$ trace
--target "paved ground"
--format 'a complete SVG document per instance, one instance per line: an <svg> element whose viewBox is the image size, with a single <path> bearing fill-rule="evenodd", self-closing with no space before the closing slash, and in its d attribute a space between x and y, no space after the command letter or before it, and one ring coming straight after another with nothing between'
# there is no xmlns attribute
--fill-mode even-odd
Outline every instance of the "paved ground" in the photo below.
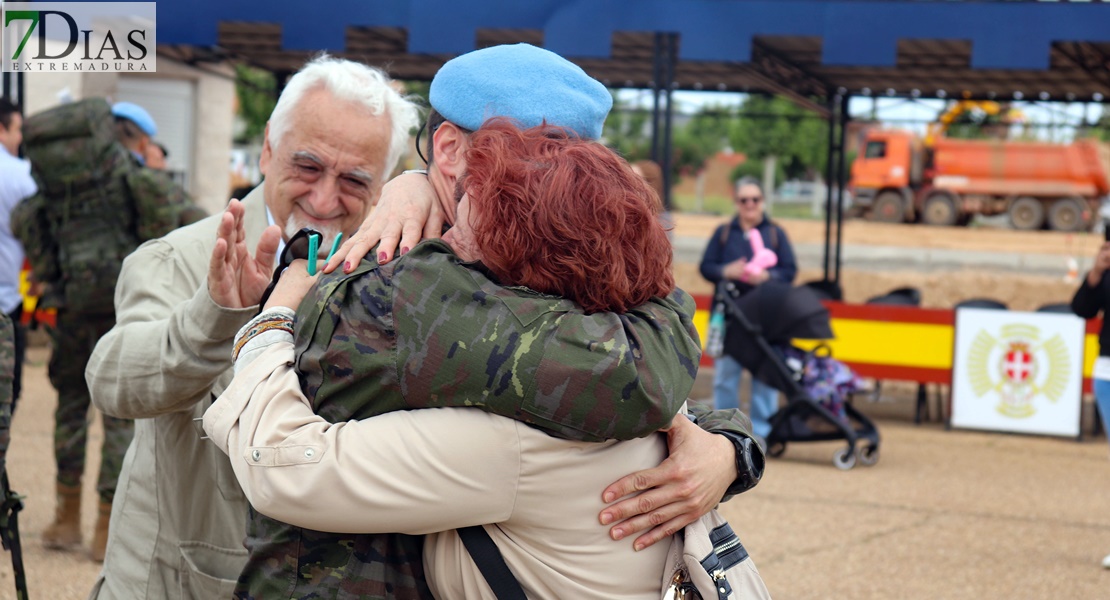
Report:
<svg viewBox="0 0 1110 600"><path fill-rule="evenodd" d="M915 426L902 420L880 422L884 442L880 462L875 466L841 473L829 463L835 444L813 444L790 447L782 459L772 461L761 486L725 506L724 512L739 531L776 599L1102 599L1110 597L1110 571L1098 566L1103 556L1110 551L1110 465L1107 444L1101 439L1087 442L946 430L937 425Z"/></svg>
<svg viewBox="0 0 1110 600"><path fill-rule="evenodd" d="M946 430L939 424L911 425L910 388L890 384L891 401L860 405L865 412L881 417L882 456L878 466L841 473L830 464L836 444L791 445L783 459L772 461L763 484L723 508L754 557L776 599L1110 599L1110 572L1098 565L1110 549L1110 449L1104 438L1077 441ZM854 221L846 224L845 292L853 303L899 285L920 285L928 306L950 306L953 299L990 293L1021 309L1069 298L1075 284L1062 282L1063 268L1052 269L1067 256L1090 257L1102 239L1097 236L887 225ZM12 484L27 497L21 523L32 599L83 599L100 569L81 553L48 552L41 548L41 533L51 519L53 507L52 417L56 398L45 376L46 348L31 349L24 394L15 422L9 462ZM694 264L719 218L680 215L678 222L676 275L681 285L696 294L708 291ZM802 281L818 277L823 222L792 221L783 223L799 248ZM0 556L0 600L14 599L10 561ZM84 526L87 540L93 531L95 491L85 489ZM708 395L708 369L701 376L695 397ZM95 456L101 439L99 426L93 426L91 456ZM95 467L90 463L84 480L95 481Z"/></svg>
<svg viewBox="0 0 1110 600"><path fill-rule="evenodd" d="M782 459L772 461L762 485L723 507L749 549L776 599L1096 599L1110 597L1110 570L1103 571L1098 563L1110 549L1110 452L1104 439L1077 441L943 430L937 423L915 426L908 422L909 402L898 400L861 406L868 412L883 416L880 425L884 441L879 465L841 473L830 464L836 444L791 445ZM55 398L45 376L46 349L32 348L24 397L17 414L10 458L12 484L28 496L21 522L32 599L83 599L99 569L81 553L48 552L41 548L41 533L52 517L51 421ZM14 599L10 563L0 559L0 600ZM86 539L92 535L94 492L86 489L84 510ZM94 446L101 442L98 426L93 433ZM85 481L96 480L90 465Z"/></svg>

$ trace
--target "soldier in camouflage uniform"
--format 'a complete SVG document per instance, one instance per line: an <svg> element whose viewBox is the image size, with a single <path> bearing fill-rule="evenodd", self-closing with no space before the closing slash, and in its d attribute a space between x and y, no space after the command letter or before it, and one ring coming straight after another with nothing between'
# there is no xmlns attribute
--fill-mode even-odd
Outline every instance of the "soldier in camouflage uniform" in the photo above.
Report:
<svg viewBox="0 0 1110 600"><path fill-rule="evenodd" d="M472 406L529 423L554 436L583 441L622 440L645 436L669 424L692 386L701 352L692 320L693 300L680 290L619 315L607 313L586 314L570 300L497 285L478 272L458 268L459 260L442 242L426 242L398 261L381 266L364 261L346 276L324 276L297 313L297 368L316 413L334 423L410 408ZM314 531L282 523L252 510L248 522L247 546L251 554L236 591L237 599L328 597L431 598L423 575L421 538L399 534L347 535ZM498 69L502 60L483 52L506 52L534 68L554 60L557 75L538 67L536 75L551 81L574 80L573 88L604 107L596 111L602 120L611 101L604 87L561 58L530 46L492 48L467 55ZM703 415L702 426L716 428L739 441L750 438L745 419L737 412ZM437 89L458 84L449 62L432 83L433 110L456 108L449 99L437 105ZM426 129L433 132L462 129L434 112ZM437 157L429 142L430 178L437 180ZM457 190L448 177L432 184L438 190ZM597 137L588 118L579 134ZM483 105L474 111L479 119L489 116ZM665 235L660 231L662 247L667 247Z"/></svg>
<svg viewBox="0 0 1110 600"><path fill-rule="evenodd" d="M25 247L36 280L46 285L41 306L57 308L56 326L51 328L52 352L47 370L52 384L59 391L54 431L58 502L54 522L44 531L43 542L48 548L67 549L81 544L80 519L81 480L85 465L90 397L84 371L95 344L115 323L113 300L116 279L124 258L143 242L163 236L197 215L182 189L166 175L143 167L134 153L139 143L149 143L153 122L147 114L141 127L128 118L114 117L104 99L94 98L57 107L29 118L25 124L25 145L40 192L20 205L13 216L13 229ZM98 561L103 561L113 497L123 458L132 437L132 422L103 415L104 435L97 487L99 497L98 518L89 556Z"/></svg>

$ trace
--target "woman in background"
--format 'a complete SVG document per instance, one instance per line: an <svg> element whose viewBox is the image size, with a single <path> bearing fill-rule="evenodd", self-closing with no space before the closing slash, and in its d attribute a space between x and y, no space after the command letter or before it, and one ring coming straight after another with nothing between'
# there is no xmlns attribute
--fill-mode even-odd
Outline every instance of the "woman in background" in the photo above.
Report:
<svg viewBox="0 0 1110 600"><path fill-rule="evenodd" d="M1075 314L1085 319L1095 318L1101 311L1103 315L1103 322L1099 335L1099 355L1095 362L1093 374L1093 387L1098 411L1101 416L1104 430L1110 437L1110 318L1106 318L1110 310L1110 242L1106 242L1101 245L1096 255L1091 269L1072 299L1071 306ZM1110 554L1101 561L1104 568L1110 569Z"/></svg>
<svg viewBox="0 0 1110 600"><path fill-rule="evenodd" d="M764 210L765 204L762 188L754 178L746 177L736 182L733 199L738 213L731 221L718 227L708 244L700 265L700 272L705 278L716 285L718 294L722 294L722 286L729 281L734 282L741 294L747 293L763 283L772 279L789 283L795 279L797 269L793 250L784 230L768 218ZM729 354L715 357L714 390L714 404L716 409L737 408L739 389L743 366ZM770 432L770 417L776 412L778 403L778 390L752 377L751 385L750 414L753 432L762 443ZM752 269L750 263L757 258L757 251L771 251L775 257L775 266L763 269ZM759 242L753 245L753 232L759 232Z"/></svg>

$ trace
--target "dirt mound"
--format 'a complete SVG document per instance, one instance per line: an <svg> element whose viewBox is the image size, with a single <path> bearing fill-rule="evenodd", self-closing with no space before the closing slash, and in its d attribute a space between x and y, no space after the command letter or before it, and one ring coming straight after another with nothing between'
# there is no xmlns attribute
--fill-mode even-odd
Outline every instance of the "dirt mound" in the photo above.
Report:
<svg viewBox="0 0 1110 600"><path fill-rule="evenodd" d="M1056 277L967 269L939 272L922 272L910 270L879 272L854 269L848 263L842 268L841 281L847 302L860 303L898 287L910 286L921 289L924 307L949 308L961 300L984 297L1002 301L1015 310L1034 310L1042 305L1069 301L1078 284ZM894 225L852 220L845 222L843 239L846 245L884 246L1070 256L1087 263L1103 242L1102 236L1088 233L1028 232L980 228L944 228L915 225ZM701 237L708 238L725 219L713 216L678 214L674 216L676 236ZM781 220L781 224L795 243L821 243L824 239L824 222L812 220ZM712 286L703 279L694 263L677 263L674 270L678 285L692 294L712 294ZM799 283L822 278L822 271L803 264L797 279Z"/></svg>
<svg viewBox="0 0 1110 600"><path fill-rule="evenodd" d="M1084 257L1093 256L1103 241L1102 235L1089 233L1067 233L1044 231L1026 232L984 227L932 227L915 224L886 224L853 219L844 221L843 242L849 245L885 246L1044 254ZM676 213L673 217L675 224L675 235L708 238L718 224L725 222L724 217ZM824 241L825 225L823 220L782 219L777 221L785 229L792 240L799 243L820 243Z"/></svg>

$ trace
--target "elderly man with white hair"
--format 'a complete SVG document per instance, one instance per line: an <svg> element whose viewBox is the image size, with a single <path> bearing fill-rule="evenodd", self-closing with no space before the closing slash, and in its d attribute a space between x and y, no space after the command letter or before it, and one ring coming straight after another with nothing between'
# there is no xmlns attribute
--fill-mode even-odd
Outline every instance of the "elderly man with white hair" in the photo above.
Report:
<svg viewBox="0 0 1110 600"><path fill-rule="evenodd" d="M116 292L117 325L97 344L86 373L94 404L106 414L136 420L134 440L126 455L113 505L106 561L90 598L229 598L247 555L242 543L248 506L226 457L200 434L198 419L232 379L232 342L237 330L255 315L262 289L243 289L210 269L210 264L230 258L252 269L270 270L280 245L302 227L313 227L331 241L340 231L351 235L366 216L399 159L418 120L418 109L392 89L384 73L359 63L325 57L312 61L289 80L270 119L260 162L265 181L240 202L233 200L227 211L143 245L125 261Z"/></svg>

